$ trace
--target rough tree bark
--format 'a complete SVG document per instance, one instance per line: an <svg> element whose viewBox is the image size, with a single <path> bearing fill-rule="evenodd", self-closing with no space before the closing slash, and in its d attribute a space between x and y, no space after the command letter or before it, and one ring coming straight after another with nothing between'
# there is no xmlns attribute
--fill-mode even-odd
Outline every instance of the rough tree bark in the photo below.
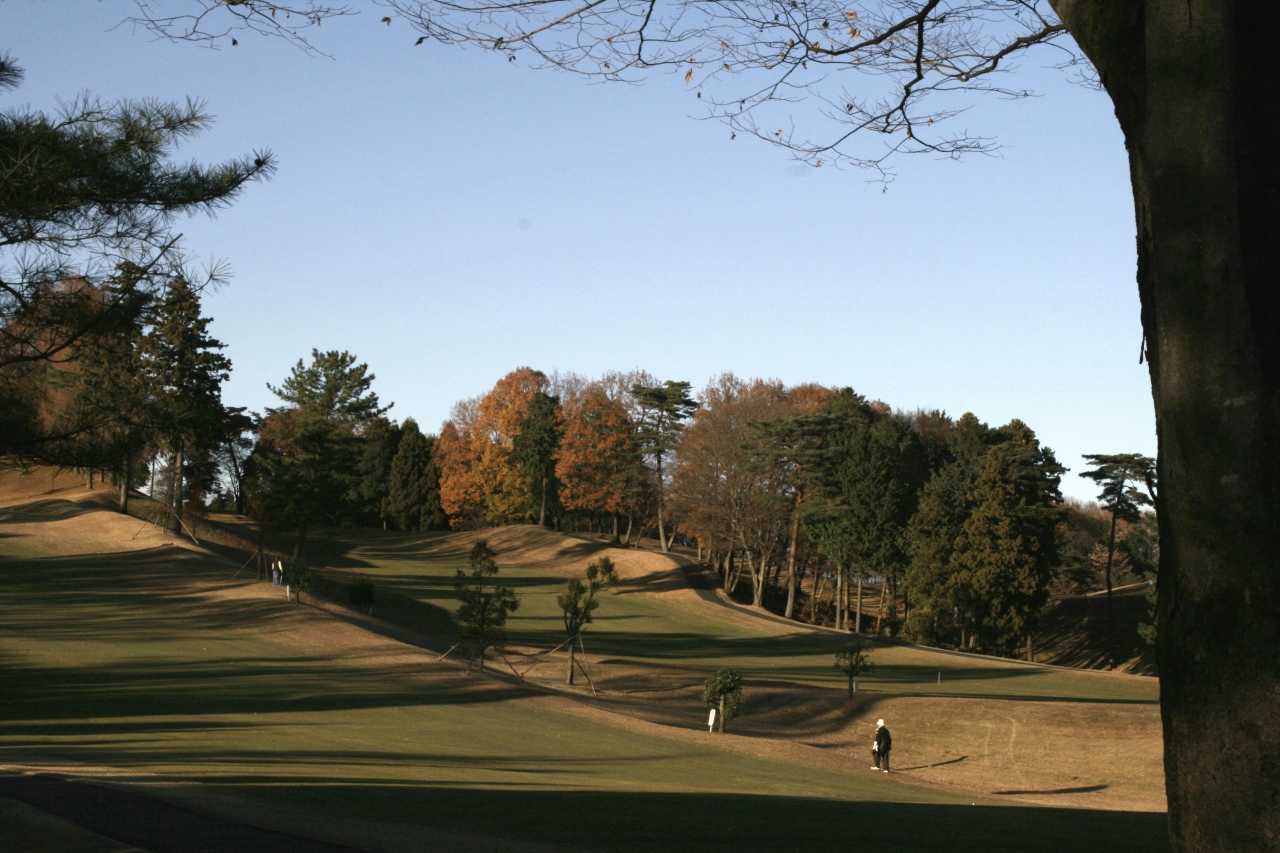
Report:
<svg viewBox="0 0 1280 853"><path fill-rule="evenodd" d="M1280 80L1271 51L1280 40L1280 22L1274 4L1240 0L1050 0L1094 66L1113 101L1128 147L1137 221L1138 282L1157 420L1161 556L1157 626L1171 845L1174 851L1280 850L1280 511L1280 301L1276 293L1280 267L1280 160L1273 150L1280 135Z"/></svg>
<svg viewBox="0 0 1280 853"><path fill-rule="evenodd" d="M790 543L788 551L788 574L787 599L784 613L784 617L788 619L793 618L794 607L797 586L796 567L796 559L797 543L799 532L799 516L797 512L793 517L790 533Z"/></svg>
<svg viewBox="0 0 1280 853"><path fill-rule="evenodd" d="M863 604L863 574L859 569L857 581L856 606L855 627L855 633L861 633L861 627Z"/></svg>

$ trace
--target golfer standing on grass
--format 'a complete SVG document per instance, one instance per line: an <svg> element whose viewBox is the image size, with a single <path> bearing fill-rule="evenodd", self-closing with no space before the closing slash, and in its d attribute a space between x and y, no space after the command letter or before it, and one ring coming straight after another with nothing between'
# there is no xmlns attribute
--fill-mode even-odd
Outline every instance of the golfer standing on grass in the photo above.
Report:
<svg viewBox="0 0 1280 853"><path fill-rule="evenodd" d="M885 773L889 773L889 755L892 743L890 732L887 728L883 719L879 719L872 747L874 764L871 770L881 770Z"/></svg>

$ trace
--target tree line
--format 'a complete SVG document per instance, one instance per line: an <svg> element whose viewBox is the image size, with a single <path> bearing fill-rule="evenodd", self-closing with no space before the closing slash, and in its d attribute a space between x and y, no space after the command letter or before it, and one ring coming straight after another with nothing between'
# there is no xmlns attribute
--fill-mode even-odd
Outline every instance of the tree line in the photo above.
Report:
<svg viewBox="0 0 1280 853"><path fill-rule="evenodd" d="M1109 514L1104 508L1065 501L1058 488L1064 469L1021 420L993 428L969 412L956 420L939 411L899 412L850 390L719 376L693 397L688 381L659 381L644 371L606 374L597 380L521 367L499 380L487 394L457 403L435 443L441 513L453 529L531 522L562 530L606 534L614 543L635 547L648 535L666 552L678 541L716 572L726 592L785 616L853 631L902 632L921 642L1012 654L1027 638L1051 593L1081 592L1154 575L1159 550L1153 515L1135 510ZM1148 459L1140 482L1151 486L1155 473ZM1111 483L1116 472L1099 468L1094 479Z"/></svg>

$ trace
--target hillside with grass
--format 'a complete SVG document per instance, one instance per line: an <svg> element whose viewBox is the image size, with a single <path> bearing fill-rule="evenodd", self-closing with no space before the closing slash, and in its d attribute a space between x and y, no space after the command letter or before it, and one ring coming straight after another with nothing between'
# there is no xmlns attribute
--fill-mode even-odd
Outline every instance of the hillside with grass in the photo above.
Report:
<svg viewBox="0 0 1280 853"><path fill-rule="evenodd" d="M795 849L797 823L813 828L803 845L816 850L878 849L1025 850L1165 849L1159 718L1154 678L1029 665L884 641L871 652L875 668L852 700L832 662L841 634L782 622L689 586L683 559L520 526L451 535L328 530L314 541L319 583L299 604L259 578L241 549L256 540L243 518L216 514L195 531L201 546L154 526L142 501L126 516L72 479L9 471L0 478L0 678L5 697L0 725L0 806L26 850L53 836L68 850L170 849L103 810L73 809L75 791L49 794L50 781L131 798L120 809L195 816L239 832L277 832L274 849L319 849L312 842L360 850L520 850ZM480 535L496 550L501 578L522 596L502 656L491 657L483 677L447 651L456 637L451 579ZM617 562L621 583L606 593L584 643L591 680L567 687L563 654L541 657L565 639L554 597L566 580L603 555ZM723 736L706 733L700 686L713 668L739 666L747 678L742 714ZM894 774L870 774L868 748L876 717L886 718L895 735ZM357 577L373 580L377 597L372 617L344 604L344 591Z"/></svg>

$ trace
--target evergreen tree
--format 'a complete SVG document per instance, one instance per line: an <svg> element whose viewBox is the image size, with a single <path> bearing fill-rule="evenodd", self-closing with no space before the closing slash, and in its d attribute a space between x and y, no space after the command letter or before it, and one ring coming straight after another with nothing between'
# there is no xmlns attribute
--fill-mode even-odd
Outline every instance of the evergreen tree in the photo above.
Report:
<svg viewBox="0 0 1280 853"><path fill-rule="evenodd" d="M267 386L288 405L270 409L258 421L260 443L256 455L260 510L272 526L292 526L297 532L293 557L300 557L310 525L321 523L338 524L356 514L351 502L357 486L360 439L366 427L391 407L380 407L377 395L369 389L375 377L369 373L367 364L356 364L356 357L346 352L313 350L310 366L299 360L280 388Z"/></svg>
<svg viewBox="0 0 1280 853"><path fill-rule="evenodd" d="M499 569L494 559L495 555L484 540L478 540L469 554L467 571L460 568L456 571L454 584L456 594L461 603L456 617L462 628L459 642L469 642L474 656L478 658L480 672L484 670L484 655L488 648L501 648L505 642L505 625L508 615L518 609L519 601L514 589L496 583L491 585L489 579L497 574Z"/></svg>
<svg viewBox="0 0 1280 853"><path fill-rule="evenodd" d="M556 462L563 431L560 415L561 411L559 398L539 390L534 392L525 414L520 420L512 444L511 461L518 466L524 478L529 501L529 515L538 517L538 526L545 526L549 508L553 515L559 515L558 498L560 489L556 476Z"/></svg>
<svg viewBox="0 0 1280 853"><path fill-rule="evenodd" d="M229 378L232 363L221 351L226 346L208 335L209 318L202 316L199 295L183 277L171 281L149 318L150 326L139 342L139 370L147 385L147 416L157 438L173 458L170 499L175 515L175 529L179 528L188 484L188 466L193 469L226 437L229 414L221 402L221 384Z"/></svg>
<svg viewBox="0 0 1280 853"><path fill-rule="evenodd" d="M697 403L688 395L692 385L688 382L667 380L661 385L648 386L636 385L629 390L638 407L636 440L642 455L654 457L655 463L655 483L657 518L660 547L664 553L669 551L670 543L664 531L663 502L665 490L664 457L669 457L679 443L684 423L697 407Z"/></svg>
<svg viewBox="0 0 1280 853"><path fill-rule="evenodd" d="M380 416L370 420L362 430L360 458L358 464L358 480L354 502L358 508L358 514L362 524L386 526L389 519L393 517L388 504L393 462L398 451L403 434L403 427L384 417Z"/></svg>
<svg viewBox="0 0 1280 853"><path fill-rule="evenodd" d="M1057 563L1056 527L1062 516L1058 486L1063 469L1020 420L994 430L967 413L955 425L947 442L953 461L943 466L922 490L919 508L909 523L906 539L911 559L905 583L914 605L908 620L908 631L917 641L935 643L953 637L961 646L980 642L984 647L1006 649L1029 633L1034 616L1047 600L1049 583Z"/></svg>
<svg viewBox="0 0 1280 853"><path fill-rule="evenodd" d="M402 426L399 447L391 466L386 503L387 514L400 530L413 532L439 529L445 526L446 517L440 505L439 472L434 455L435 437L422 435L414 419L407 419Z"/></svg>
<svg viewBox="0 0 1280 853"><path fill-rule="evenodd" d="M916 507L917 492L922 484L924 467L918 437L906 420L879 410L850 389L843 389L831 399L826 417L821 419L822 453L817 473L821 497L807 509L804 528L819 550L833 560L844 578L855 576L860 582L871 574L879 575L886 587L906 566L905 529ZM860 604L856 620L860 622Z"/></svg>
<svg viewBox="0 0 1280 853"><path fill-rule="evenodd" d="M704 707L716 709L718 713L717 718L720 733L724 733L726 721L737 717L741 705L743 689L743 679L740 670L728 667L722 667L710 676L704 683L702 698Z"/></svg>
<svg viewBox="0 0 1280 853"><path fill-rule="evenodd" d="M1155 505L1156 464L1154 459L1138 454L1119 454L1109 455L1087 454L1084 458L1095 467L1080 475L1093 480L1101 486L1100 503L1111 515L1105 575L1107 597L1109 656L1111 668L1116 666L1113 602L1113 578L1112 571L1116 548L1116 531L1118 521L1135 522L1140 519L1143 507Z"/></svg>
<svg viewBox="0 0 1280 853"><path fill-rule="evenodd" d="M1028 640L1034 617L1048 600L1048 588L1057 563L1056 528L1063 515L1058 485L1063 470L1048 449L1041 447L1027 427L1024 435L991 449L967 501L973 508L963 526L952 557L954 573L950 585L954 602L971 616L981 647L1009 650L1024 638Z"/></svg>
<svg viewBox="0 0 1280 853"><path fill-rule="evenodd" d="M572 685L574 681L575 649L574 643L585 626L594 620L593 614L600 604L595 595L619 583L614 564L610 558L604 557L589 564L586 570L586 582L575 578L569 580L564 591L557 596L557 603L561 610L568 643L567 670L567 683Z"/></svg>
<svg viewBox="0 0 1280 853"><path fill-rule="evenodd" d="M181 273L181 255L170 225L178 216L225 207L248 181L269 176L275 166L267 152L209 167L171 161L176 144L209 126L201 104L172 105L153 101L124 101L107 105L85 96L70 102L58 116L14 109L0 115L0 280L0 451L41 456L50 442L67 437L66 423L51 432L30 384L33 367L63 362L91 337L127 333L151 299ZM23 73L9 56L0 56L0 91L17 87ZM124 264L132 266L132 274L118 277L111 288L100 285ZM91 430L93 421L77 425Z"/></svg>
<svg viewBox="0 0 1280 853"><path fill-rule="evenodd" d="M72 378L75 388L75 401L62 432L70 436L69 441L48 443L41 456L58 464L111 470L117 479L120 511L127 511L130 483L154 431L149 415L148 385L142 367L143 318L139 316L127 324L115 326L99 334L84 337L72 350L75 370L58 372ZM122 278L132 271L124 268ZM107 287L116 287L114 279Z"/></svg>

